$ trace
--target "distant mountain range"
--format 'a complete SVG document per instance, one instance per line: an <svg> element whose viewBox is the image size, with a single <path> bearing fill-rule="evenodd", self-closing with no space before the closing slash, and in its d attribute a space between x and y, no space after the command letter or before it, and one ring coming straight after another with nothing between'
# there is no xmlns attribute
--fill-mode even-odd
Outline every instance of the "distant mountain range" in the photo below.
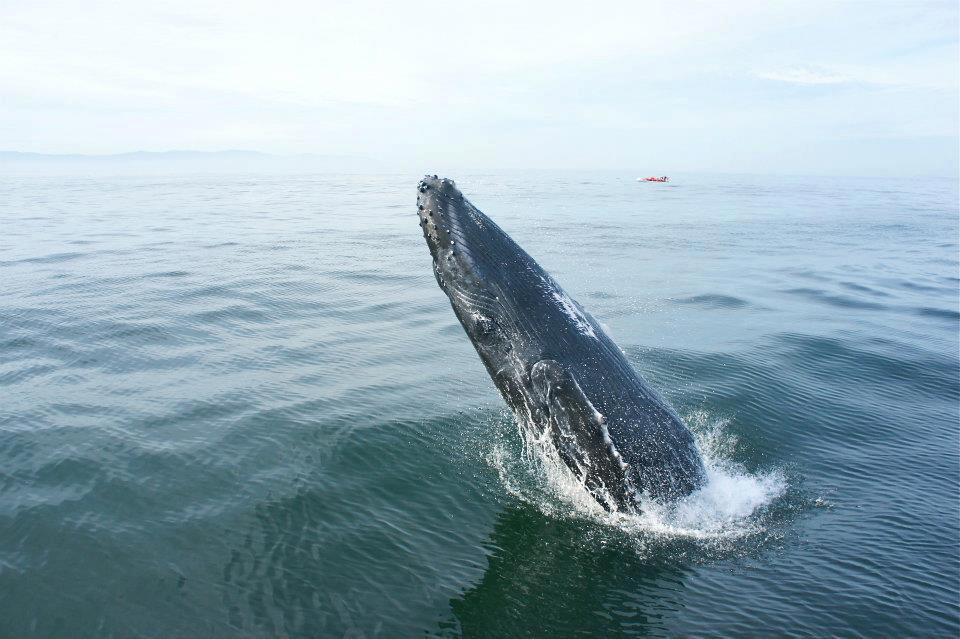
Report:
<svg viewBox="0 0 960 639"><path fill-rule="evenodd" d="M362 156L305 154L279 155L247 150L203 151L175 151L156 152L141 151L106 155L48 154L8 151L0 151L0 172L7 173L85 172L136 173L166 173L309 172L348 173L384 170L386 166L378 161Z"/></svg>

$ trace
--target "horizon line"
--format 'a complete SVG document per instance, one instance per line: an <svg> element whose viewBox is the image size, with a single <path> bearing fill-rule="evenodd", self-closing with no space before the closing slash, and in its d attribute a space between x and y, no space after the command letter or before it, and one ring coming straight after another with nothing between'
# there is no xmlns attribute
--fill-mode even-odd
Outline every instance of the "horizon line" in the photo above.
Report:
<svg viewBox="0 0 960 639"><path fill-rule="evenodd" d="M299 152L281 153L254 149L232 148L209 150L179 148L160 150L138 150L102 153L77 153L59 152L55 153L9 149L0 149L0 159L29 159L72 160L76 161L116 159L137 156L159 160L168 159L177 160L169 156L182 155L204 156L215 160L216 156L241 155L255 156L267 160L294 160L298 159L335 160L368 163L367 167L350 166L348 172L355 173L359 170L372 174L403 174L412 172L401 167L419 161L395 162L374 159L367 155L315 152ZM494 167L459 165L448 163L449 171L496 173L531 172L585 172L589 173L636 172L644 174L687 174L798 177L824 178L831 177L874 179L956 179L957 175L948 173L908 173L870 174L841 171L808 172L804 171L771 171L761 172L746 170L688 169L677 168L669 169L639 169L635 166L603 167ZM336 174L336 170L318 170L313 166L313 172Z"/></svg>

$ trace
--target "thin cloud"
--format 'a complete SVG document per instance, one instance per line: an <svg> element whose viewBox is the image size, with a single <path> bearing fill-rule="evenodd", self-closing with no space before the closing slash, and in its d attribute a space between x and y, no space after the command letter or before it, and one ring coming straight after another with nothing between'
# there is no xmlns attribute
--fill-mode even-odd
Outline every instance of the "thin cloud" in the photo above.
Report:
<svg viewBox="0 0 960 639"><path fill-rule="evenodd" d="M260 0L236 0L228 10L214 0L125 1L89 0L81 5L65 0L0 2L0 148L39 152L110 153L137 150L241 148L272 152L368 156L399 164L478 167L613 168L653 164L705 170L849 171L861 175L869 162L946 174L954 164L957 131L958 13L955 2L924 8L882 3L865 13L860 5L823 0L800 3L760 3L734 0L737 9L693 2L613 3L601 11L587 4L497 2L483 7L435 0L400 4L378 0L326 3L304 0L264 3ZM848 155L836 156L836 139L855 134L860 139L917 138L914 147L892 146L884 153L848 142ZM804 154L788 152L801 144Z"/></svg>
<svg viewBox="0 0 960 639"><path fill-rule="evenodd" d="M779 82L803 85L835 85L849 83L855 81L851 76L837 72L804 68L792 68L786 69L760 72L756 74L758 78Z"/></svg>

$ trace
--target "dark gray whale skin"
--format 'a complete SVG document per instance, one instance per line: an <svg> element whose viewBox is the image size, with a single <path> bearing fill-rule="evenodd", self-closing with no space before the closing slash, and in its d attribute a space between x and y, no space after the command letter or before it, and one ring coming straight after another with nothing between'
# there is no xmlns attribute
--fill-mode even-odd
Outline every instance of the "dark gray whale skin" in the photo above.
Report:
<svg viewBox="0 0 960 639"><path fill-rule="evenodd" d="M435 277L501 394L521 422L538 437L548 434L562 460L606 510L638 512L643 496L663 502L685 496L705 483L705 470L692 435L674 410L642 379L597 321L566 293L516 242L466 199L451 180L428 175L419 183L417 200L420 223L432 257Z"/></svg>

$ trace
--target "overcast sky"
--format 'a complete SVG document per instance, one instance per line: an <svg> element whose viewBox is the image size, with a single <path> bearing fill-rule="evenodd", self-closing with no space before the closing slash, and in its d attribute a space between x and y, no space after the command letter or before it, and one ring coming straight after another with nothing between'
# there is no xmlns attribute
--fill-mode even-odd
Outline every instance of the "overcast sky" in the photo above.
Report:
<svg viewBox="0 0 960 639"><path fill-rule="evenodd" d="M958 2L746 2L605 4L550 2L458 3L275 1L268 2L0 0L0 149L56 153L94 153L178 149L250 149L279 153L357 154L403 165L475 168L630 168L658 174L688 170L743 172L956 175L958 159Z"/></svg>

